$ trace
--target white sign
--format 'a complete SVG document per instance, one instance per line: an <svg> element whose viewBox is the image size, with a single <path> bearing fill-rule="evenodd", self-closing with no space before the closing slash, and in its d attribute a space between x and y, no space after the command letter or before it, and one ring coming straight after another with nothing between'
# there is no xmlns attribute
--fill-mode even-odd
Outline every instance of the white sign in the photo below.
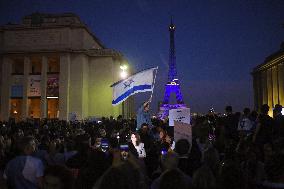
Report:
<svg viewBox="0 0 284 189"><path fill-rule="evenodd" d="M174 121L176 121L190 124L190 108L185 108L183 109L173 109L169 110L169 126L174 126Z"/></svg>
<svg viewBox="0 0 284 189"><path fill-rule="evenodd" d="M41 96L41 89L40 91L41 87L40 85L41 81L41 76L39 75L30 75L29 78L28 94L29 97L37 97Z"/></svg>
<svg viewBox="0 0 284 189"><path fill-rule="evenodd" d="M181 139L187 139L191 145L192 143L192 128L190 124L177 121L174 121L174 138L175 142L176 142Z"/></svg>

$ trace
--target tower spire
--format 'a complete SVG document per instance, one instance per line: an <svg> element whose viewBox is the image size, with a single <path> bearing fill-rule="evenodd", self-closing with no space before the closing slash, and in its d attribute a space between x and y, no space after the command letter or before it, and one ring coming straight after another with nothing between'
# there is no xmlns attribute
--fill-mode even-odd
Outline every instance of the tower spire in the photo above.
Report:
<svg viewBox="0 0 284 189"><path fill-rule="evenodd" d="M180 85L179 81L177 77L176 58L175 51L175 40L174 36L176 27L174 26L172 15L171 18L171 22L169 26L170 39L169 58L169 62L168 79L167 83L165 86L165 90L163 103L160 107L159 117L164 118L169 115L169 110L172 109L182 108L186 108L186 106L183 101L183 98L181 92ZM175 104L169 104L170 100L171 93L174 93L176 98L177 103Z"/></svg>
<svg viewBox="0 0 284 189"><path fill-rule="evenodd" d="M171 15L171 24L169 26L170 37L170 41L169 58L169 67L168 78L168 82L171 82L172 80L177 78L176 63L175 46L175 30L176 28L174 24L173 23L173 18Z"/></svg>

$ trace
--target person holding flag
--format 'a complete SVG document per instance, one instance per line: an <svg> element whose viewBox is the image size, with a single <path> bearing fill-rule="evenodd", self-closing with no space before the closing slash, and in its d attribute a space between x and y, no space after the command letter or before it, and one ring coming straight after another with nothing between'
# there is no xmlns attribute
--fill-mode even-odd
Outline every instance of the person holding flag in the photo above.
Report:
<svg viewBox="0 0 284 189"><path fill-rule="evenodd" d="M149 126L153 125L152 124L150 115L149 111L150 107L150 101L147 101L143 103L139 108L137 112L136 118L137 124L136 130L139 130L144 123L148 125Z"/></svg>

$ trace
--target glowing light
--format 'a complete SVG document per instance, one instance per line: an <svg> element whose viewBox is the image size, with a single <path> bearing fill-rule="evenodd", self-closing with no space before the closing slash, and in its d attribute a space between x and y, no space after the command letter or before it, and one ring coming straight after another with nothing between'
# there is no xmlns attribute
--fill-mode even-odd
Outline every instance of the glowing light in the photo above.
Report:
<svg viewBox="0 0 284 189"><path fill-rule="evenodd" d="M45 97L48 99L58 99L60 97Z"/></svg>
<svg viewBox="0 0 284 189"><path fill-rule="evenodd" d="M12 112L15 114L19 113L15 110Z"/></svg>
<svg viewBox="0 0 284 189"><path fill-rule="evenodd" d="M120 74L121 78L124 79L126 78L128 74L126 74L128 73L123 70Z"/></svg>
<svg viewBox="0 0 284 189"><path fill-rule="evenodd" d="M284 114L284 107L283 107L281 112L282 114L283 116Z"/></svg>
<svg viewBox="0 0 284 189"><path fill-rule="evenodd" d="M128 66L125 64L121 65L120 64L120 68L122 71L120 73L120 77L123 79L127 78L128 74L126 70L128 69Z"/></svg>
<svg viewBox="0 0 284 189"><path fill-rule="evenodd" d="M128 66L127 68L127 65L121 65L120 68L121 69L124 71L127 70Z"/></svg>
<svg viewBox="0 0 284 189"><path fill-rule="evenodd" d="M273 117L273 110L269 110L268 115L271 117Z"/></svg>

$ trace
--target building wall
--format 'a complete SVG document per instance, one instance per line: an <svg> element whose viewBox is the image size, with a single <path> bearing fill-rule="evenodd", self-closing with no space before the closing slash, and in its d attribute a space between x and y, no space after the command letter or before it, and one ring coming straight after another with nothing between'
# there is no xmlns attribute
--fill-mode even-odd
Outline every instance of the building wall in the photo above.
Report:
<svg viewBox="0 0 284 189"><path fill-rule="evenodd" d="M23 80L23 94L21 104L21 119L29 117L29 106L36 106L41 118L47 117L48 101L46 97L46 90L49 66L48 68L48 62L50 58L58 57L60 70L59 77L59 119L69 120L72 113L75 113L78 119L83 119L92 116L98 117L111 115L115 117L125 112L125 117L130 117L134 103L133 98L124 103L124 109L122 112L122 105L116 106L112 106L112 90L111 85L120 79L120 69L119 67L124 59L121 54L111 49L106 49L98 40L82 23L78 17L59 18L50 16L43 19L49 21L36 27L30 26L31 21L29 16L24 19L22 25L4 26L0 26L0 120L7 120L10 115L10 103L12 80L15 77L12 75L13 61L20 58L23 65L21 73ZM40 86L42 94L39 102L33 104L28 98L30 71L36 57L40 66L37 70L41 75L41 81ZM72 24L65 24L71 20ZM54 19L58 21L53 22Z"/></svg>
<svg viewBox="0 0 284 189"><path fill-rule="evenodd" d="M70 72L70 54L68 53L60 54L60 65L59 84L59 119L65 120L69 120L69 110L70 108L69 101L70 77L71 79Z"/></svg>
<svg viewBox="0 0 284 189"><path fill-rule="evenodd" d="M28 49L29 51L34 50L66 49L72 49L76 50L89 49L93 47L96 48L101 48L92 37L84 28L74 28L62 27L60 28L40 28L36 30L27 29L13 30L5 30L3 37L3 50L8 51L25 51Z"/></svg>
<svg viewBox="0 0 284 189"><path fill-rule="evenodd" d="M89 69L89 115L91 116L95 115L97 116L110 115L117 116L122 113L121 105L116 106L112 106L112 89L110 86L115 82L119 80L119 75L120 71L119 66L119 62L114 62L111 57L106 57L104 58L90 58Z"/></svg>
<svg viewBox="0 0 284 189"><path fill-rule="evenodd" d="M69 119L69 113L76 113L78 119L82 119L90 117L112 116L116 117L124 112L125 117L133 117L133 98L131 98L124 103L124 110L122 110L122 105L112 106L112 89L110 86L116 81L120 80L120 61L116 61L111 57L92 57L82 53L62 53L57 55L60 57L59 90L59 119ZM49 56L53 58L54 54L42 53L32 56L24 55L20 56L18 55L15 57L23 59L22 63L24 64L22 73L23 81L23 87L22 108L20 112L23 119L29 117L31 104L28 95L31 60L35 56L39 58L41 64L41 94L40 105L37 112L39 112L42 118L47 116L46 84L47 80L47 68ZM9 118L11 89L14 78L12 71L14 56L6 56L2 60L6 63L1 66L1 68L7 71L1 75L1 80L8 81L2 84L1 85L1 105L4 104L1 108L1 119L7 120Z"/></svg>
<svg viewBox="0 0 284 189"><path fill-rule="evenodd" d="M279 90L279 98L280 104L284 106L284 61L283 63L278 65L278 74L279 72L278 76Z"/></svg>
<svg viewBox="0 0 284 189"><path fill-rule="evenodd" d="M4 33L0 28L0 52L3 48L3 43L4 45L3 38L3 33Z"/></svg>
<svg viewBox="0 0 284 189"><path fill-rule="evenodd" d="M2 106L1 102L2 102L1 98L2 100L2 86L1 88L2 84L2 74L3 76L2 67L2 58L0 55L0 111L1 113ZM2 121L2 117L1 116L2 116L0 112L0 121L1 119Z"/></svg>
<svg viewBox="0 0 284 189"><path fill-rule="evenodd" d="M273 66L271 69L272 79L271 77L272 81L272 106L274 107L275 105L280 103L279 100L279 92L278 77L278 66Z"/></svg>
<svg viewBox="0 0 284 189"><path fill-rule="evenodd" d="M89 49L93 48L97 49L101 49L102 48L99 44L94 41L92 36L87 32L83 32L83 36L84 48Z"/></svg>
<svg viewBox="0 0 284 189"><path fill-rule="evenodd" d="M2 77L1 90L1 113L0 111L1 116L0 116L3 120L7 120L9 119L10 105L10 90L11 72L12 68L11 59L4 57L2 60L2 70L4 70L6 71L3 71L1 77Z"/></svg>
<svg viewBox="0 0 284 189"><path fill-rule="evenodd" d="M24 51L29 50L29 51L41 49L42 50L46 50L52 48L57 49L61 49L68 48L69 46L69 42L70 38L65 34L68 33L66 28L58 28L54 29L50 28L51 29L42 29L32 30L28 29L14 30L6 30L4 33L4 50L7 51Z"/></svg>
<svg viewBox="0 0 284 189"><path fill-rule="evenodd" d="M83 40L84 30L82 29L72 29L70 30L69 31L71 40L70 41L70 45L71 43L70 48L73 49L82 49L83 47Z"/></svg>
<svg viewBox="0 0 284 189"><path fill-rule="evenodd" d="M87 115L83 114L85 113L84 108L86 108L86 104L82 103L84 102L84 90L83 92L84 86L84 81L83 83L84 75L84 65L87 64L86 59L84 54L73 54L72 56L71 54L70 67L70 74L69 103L69 111L72 112L76 113L79 119L81 119Z"/></svg>
<svg viewBox="0 0 284 189"><path fill-rule="evenodd" d="M273 109L276 104L280 104L284 107L284 52L282 53L278 53L278 55L273 57L268 60L263 64L256 67L252 73L253 77L254 87L254 91L255 109L259 111L262 104L267 104L271 107L269 113L272 117L273 111Z"/></svg>
<svg viewBox="0 0 284 189"><path fill-rule="evenodd" d="M84 118L87 118L89 115L89 107L88 109L89 103L89 57L85 56L83 56L82 59L82 78L82 114Z"/></svg>

